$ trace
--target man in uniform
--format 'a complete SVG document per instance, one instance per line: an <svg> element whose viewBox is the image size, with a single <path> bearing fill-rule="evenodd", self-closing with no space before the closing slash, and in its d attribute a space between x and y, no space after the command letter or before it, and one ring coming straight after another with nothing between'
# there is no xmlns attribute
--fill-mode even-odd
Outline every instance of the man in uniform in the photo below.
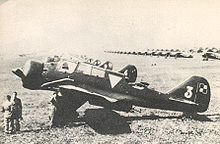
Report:
<svg viewBox="0 0 220 144"><path fill-rule="evenodd" d="M21 98L20 100L17 96L17 92L13 92L13 94L11 98L11 101L13 105L12 106L13 111L12 114L12 120L13 120L15 125L15 129L16 131L20 131L20 120L24 119L22 117L22 105Z"/></svg>
<svg viewBox="0 0 220 144"><path fill-rule="evenodd" d="M7 95L7 99L6 100L3 104L2 109L3 114L4 112L4 132L8 134L10 134L14 132L14 122L12 118L12 113L13 111L12 106L12 102L10 101L11 97L10 95Z"/></svg>

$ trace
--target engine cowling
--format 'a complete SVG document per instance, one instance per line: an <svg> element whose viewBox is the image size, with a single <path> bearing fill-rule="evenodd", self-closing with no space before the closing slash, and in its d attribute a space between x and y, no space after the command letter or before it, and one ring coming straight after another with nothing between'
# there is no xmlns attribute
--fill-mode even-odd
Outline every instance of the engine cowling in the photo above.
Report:
<svg viewBox="0 0 220 144"><path fill-rule="evenodd" d="M39 89L41 85L43 82L42 71L43 73L43 63L42 63L38 61L32 60L30 60L26 62L23 68L23 70L19 68L19 69L12 70L12 72L22 79L23 85L23 87L30 89Z"/></svg>

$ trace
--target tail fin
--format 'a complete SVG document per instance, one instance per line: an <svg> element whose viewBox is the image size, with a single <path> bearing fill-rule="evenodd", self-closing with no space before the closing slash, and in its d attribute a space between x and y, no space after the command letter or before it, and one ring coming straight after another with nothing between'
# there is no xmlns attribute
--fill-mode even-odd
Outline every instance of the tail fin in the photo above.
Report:
<svg viewBox="0 0 220 144"><path fill-rule="evenodd" d="M170 94L173 98L185 100L196 104L197 106L196 110L193 110L191 111L202 112L207 111L210 100L210 97L211 93L209 84L207 80L205 78L197 76L192 76L192 77L188 79L180 85L171 90L171 91L167 93Z"/></svg>

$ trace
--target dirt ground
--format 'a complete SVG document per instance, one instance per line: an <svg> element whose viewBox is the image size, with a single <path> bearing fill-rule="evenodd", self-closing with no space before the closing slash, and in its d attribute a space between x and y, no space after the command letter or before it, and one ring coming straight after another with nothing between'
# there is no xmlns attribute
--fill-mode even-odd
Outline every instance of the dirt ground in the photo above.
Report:
<svg viewBox="0 0 220 144"><path fill-rule="evenodd" d="M45 143L43 144L52 143L56 144L59 143L123 143L129 144L134 143L205 143L209 144L214 143L220 143L220 76L220 61L203 61L199 55L192 59L169 59L150 57L107 54L106 53L99 56L100 59L112 61L115 70L119 70L128 64L134 64L138 70L138 81L146 81L157 90L165 92L174 87L186 79L193 75L197 75L205 77L210 83L212 95L209 108L207 112L201 114L193 119L182 117L182 113L178 112L166 111L145 108L135 107L138 112L122 113L124 112L108 112L100 108L92 106L88 104L83 105L78 111L81 117L75 122L68 127L49 129L49 121L48 116L50 112L50 105L48 104L53 92L43 91L35 91L26 89L22 87L20 79L11 73L12 68L21 67L26 60L36 56L19 56L17 55L12 57L0 56L0 85L1 89L0 94L0 103L2 103L6 95L11 93L16 90L23 103L23 118L21 132L11 135L7 135L2 132L3 113L0 113L1 130L0 131L0 143L11 143L15 144L26 143L36 144ZM94 55L93 58L98 57Z"/></svg>

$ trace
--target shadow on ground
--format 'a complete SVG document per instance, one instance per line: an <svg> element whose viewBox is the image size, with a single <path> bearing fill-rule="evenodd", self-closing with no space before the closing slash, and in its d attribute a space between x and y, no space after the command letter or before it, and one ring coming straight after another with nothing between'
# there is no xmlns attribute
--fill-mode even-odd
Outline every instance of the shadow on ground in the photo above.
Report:
<svg viewBox="0 0 220 144"><path fill-rule="evenodd" d="M220 120L220 114L207 114L199 115L199 114L188 117L184 116L185 115L173 116L160 116L156 115L138 116L131 116L127 117L119 115L117 112L112 111L99 108L101 109L87 109L84 116L76 120L68 125L68 127L76 127L81 126L86 124L88 125L99 134L112 134L114 135L127 133L131 133L131 130L129 125L132 121L143 120L147 120L168 119L180 119L184 121L185 120L194 120L204 122L214 122L218 120ZM49 127L45 127L45 128L34 129L30 129L21 131L22 132L35 132L37 133L41 131L46 131L50 129ZM212 119L208 118L211 117Z"/></svg>
<svg viewBox="0 0 220 144"><path fill-rule="evenodd" d="M188 117L187 115L187 117L183 115L177 116L160 116L154 115L142 116L138 116L128 117L122 116L117 113L113 111L102 109L88 109L85 111L85 115L81 118L78 119L78 121L84 122L87 124L98 133L103 134L114 134L131 133L131 130L129 125L132 121L141 120L148 120L167 119L182 119L183 121L187 119L188 120L194 120L204 122L212 122L213 120L207 117L210 116L214 116L219 118L220 120L220 114L206 115L199 115L199 114Z"/></svg>
<svg viewBox="0 0 220 144"><path fill-rule="evenodd" d="M83 119L86 123L98 133L103 134L115 134L130 133L131 131L129 124L125 117L120 116L119 114L113 111L111 111L103 109L88 109L87 111L86 109Z"/></svg>

